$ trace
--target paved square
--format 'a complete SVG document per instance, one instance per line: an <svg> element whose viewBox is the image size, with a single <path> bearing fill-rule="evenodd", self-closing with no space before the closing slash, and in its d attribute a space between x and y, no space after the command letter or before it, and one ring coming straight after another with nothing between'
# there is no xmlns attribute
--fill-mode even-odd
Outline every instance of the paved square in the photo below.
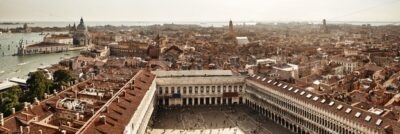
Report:
<svg viewBox="0 0 400 134"><path fill-rule="evenodd" d="M148 128L147 132L150 134L279 134L283 133L288 134L293 133L288 130L277 124L253 111L249 108L245 106L192 106L188 107L180 107L162 108L157 111L153 116L153 122Z"/></svg>

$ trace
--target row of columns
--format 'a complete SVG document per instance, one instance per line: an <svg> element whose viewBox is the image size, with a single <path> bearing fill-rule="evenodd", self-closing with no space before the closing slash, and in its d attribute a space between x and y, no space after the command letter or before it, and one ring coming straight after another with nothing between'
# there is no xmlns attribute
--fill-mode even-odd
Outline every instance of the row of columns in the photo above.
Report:
<svg viewBox="0 0 400 134"><path fill-rule="evenodd" d="M296 124L286 119L281 117L280 115L273 112L264 107L257 104L250 100L246 99L245 98L245 103L251 108L259 113L264 116L278 124L292 131L293 132L300 134L308 134L309 132Z"/></svg>
<svg viewBox="0 0 400 134"><path fill-rule="evenodd" d="M244 92L244 86L240 85L204 85L202 86L162 86L158 87L158 94L161 95L177 93L182 94L216 94L226 92Z"/></svg>
<svg viewBox="0 0 400 134"><path fill-rule="evenodd" d="M296 105L292 102L286 98L281 98L278 96L273 96L267 93L262 93L256 90L249 90L249 94L247 94L248 98L255 99L254 102L261 102L272 106L271 108L276 110L280 113L284 115L284 117L288 117L296 123L300 123L304 127L314 132L323 134L328 133L335 133L352 134L357 133L355 129L348 126L342 124L342 123L327 117L317 112L305 107L300 105Z"/></svg>
<svg viewBox="0 0 400 134"><path fill-rule="evenodd" d="M209 105L228 104L242 104L242 97L195 97L191 98L160 98L159 101L159 105ZM170 103L172 102L179 102L177 103Z"/></svg>

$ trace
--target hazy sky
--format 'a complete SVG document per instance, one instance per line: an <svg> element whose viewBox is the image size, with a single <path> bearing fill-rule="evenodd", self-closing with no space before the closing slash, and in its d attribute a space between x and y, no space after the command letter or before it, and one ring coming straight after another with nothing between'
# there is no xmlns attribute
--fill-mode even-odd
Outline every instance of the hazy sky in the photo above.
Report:
<svg viewBox="0 0 400 134"><path fill-rule="evenodd" d="M237 21L314 21L324 19L342 21L400 21L400 0L0 0L0 21L77 21L81 16L88 21L225 21L231 19Z"/></svg>

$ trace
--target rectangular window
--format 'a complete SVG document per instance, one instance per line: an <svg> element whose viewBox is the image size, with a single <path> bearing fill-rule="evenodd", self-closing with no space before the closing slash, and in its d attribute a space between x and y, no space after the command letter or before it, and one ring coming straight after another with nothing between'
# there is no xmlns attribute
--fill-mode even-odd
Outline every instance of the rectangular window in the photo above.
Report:
<svg viewBox="0 0 400 134"><path fill-rule="evenodd" d="M159 94L162 94L162 87L159 87Z"/></svg>

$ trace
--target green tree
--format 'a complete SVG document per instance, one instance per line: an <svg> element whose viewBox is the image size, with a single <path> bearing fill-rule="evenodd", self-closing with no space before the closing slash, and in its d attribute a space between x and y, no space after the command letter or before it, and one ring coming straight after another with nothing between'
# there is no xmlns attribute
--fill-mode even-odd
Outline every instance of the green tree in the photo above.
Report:
<svg viewBox="0 0 400 134"><path fill-rule="evenodd" d="M58 70L54 72L53 76L54 82L60 83L61 82L66 83L72 81L74 81L76 79L74 75L73 75L71 71L68 70L64 70L60 69L62 70Z"/></svg>
<svg viewBox="0 0 400 134"><path fill-rule="evenodd" d="M54 82L51 87L52 91L54 89L61 89L59 88L63 85L66 85L68 82L76 80L76 78L72 73L71 71L67 70L58 70L54 72L53 75Z"/></svg>
<svg viewBox="0 0 400 134"><path fill-rule="evenodd" d="M22 107L22 105L19 100L19 96L20 96L22 92L20 87L19 86L15 86L5 92L0 94L0 112L4 113L6 117L7 116L12 114L12 108L15 108L16 111L21 109Z"/></svg>
<svg viewBox="0 0 400 134"><path fill-rule="evenodd" d="M38 72L31 73L30 76L27 81L27 85L29 89L26 95L26 97L27 101L32 102L36 96L39 99L43 99L45 93L50 93L49 90L50 84L51 86L51 81L47 79L44 73L40 71L36 71Z"/></svg>

